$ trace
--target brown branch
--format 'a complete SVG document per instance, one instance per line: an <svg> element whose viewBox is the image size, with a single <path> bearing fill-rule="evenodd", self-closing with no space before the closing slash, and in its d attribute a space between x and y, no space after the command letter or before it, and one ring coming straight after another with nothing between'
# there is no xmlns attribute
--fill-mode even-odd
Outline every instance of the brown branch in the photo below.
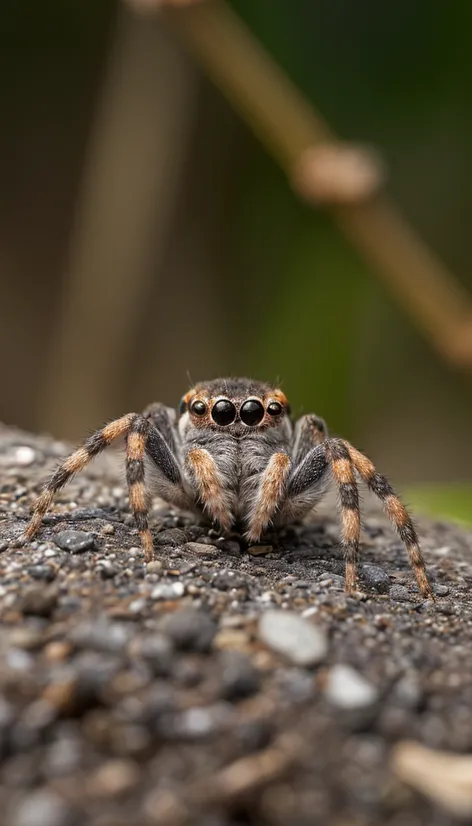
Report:
<svg viewBox="0 0 472 826"><path fill-rule="evenodd" d="M378 274L398 301L422 329L441 356L456 367L472 367L472 303L454 277L407 223L391 203L377 191L381 180L381 167L365 153L363 157L351 155L351 167L339 150L340 144L328 124L296 87L227 4L221 0L176 0L141 0L148 7L165 7L165 16L178 31L206 71L285 171L294 189L313 203L329 209L340 228ZM340 165L335 162L331 171L321 165L319 149L331 147L331 160L338 151ZM127 0L132 5L139 6L139 0Z"/></svg>

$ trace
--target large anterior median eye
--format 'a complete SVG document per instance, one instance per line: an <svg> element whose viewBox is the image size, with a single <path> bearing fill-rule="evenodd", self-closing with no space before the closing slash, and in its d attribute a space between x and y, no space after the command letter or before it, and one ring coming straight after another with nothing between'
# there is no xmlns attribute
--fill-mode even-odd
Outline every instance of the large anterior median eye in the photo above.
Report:
<svg viewBox="0 0 472 826"><path fill-rule="evenodd" d="M246 425L253 426L259 424L262 420L264 416L264 407L260 401L253 399L248 399L242 406L240 412L240 418Z"/></svg>
<svg viewBox="0 0 472 826"><path fill-rule="evenodd" d="M214 421L219 425L223 426L231 424L234 420L236 415L236 409L234 405L231 401L225 399L221 399L214 404L211 414Z"/></svg>

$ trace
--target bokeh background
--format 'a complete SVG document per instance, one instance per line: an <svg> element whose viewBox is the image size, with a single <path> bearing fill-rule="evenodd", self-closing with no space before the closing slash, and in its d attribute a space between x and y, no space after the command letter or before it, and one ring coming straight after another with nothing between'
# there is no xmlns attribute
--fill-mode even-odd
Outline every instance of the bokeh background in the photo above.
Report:
<svg viewBox="0 0 472 826"><path fill-rule="evenodd" d="M315 210L296 197L279 167L204 73L169 23L160 15L139 14L111 0L95 3L25 0L2 8L0 171L0 420L76 440L108 419L157 399L174 405L191 382L221 374L246 374L281 382L297 412L315 411L372 457L383 471L413 490L410 499L468 518L472 477L472 374L444 363L418 328L323 210ZM470 10L464 0L398 0L387 5L369 0L234 0L233 6L260 41L341 136L377 146L388 164L389 191L404 215L472 294L472 142Z"/></svg>

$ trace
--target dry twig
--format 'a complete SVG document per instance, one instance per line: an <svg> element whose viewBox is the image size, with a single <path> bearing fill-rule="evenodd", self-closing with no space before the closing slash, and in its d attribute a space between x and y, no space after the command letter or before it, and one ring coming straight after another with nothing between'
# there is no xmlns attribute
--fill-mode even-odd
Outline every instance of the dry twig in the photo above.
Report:
<svg viewBox="0 0 472 826"><path fill-rule="evenodd" d="M384 282L398 301L427 336L440 355L455 367L472 368L472 304L468 295L444 265L407 223L389 200L378 192L382 179L382 167L371 153L341 144L323 118L301 93L227 4L220 0L145 0L146 9L165 7L164 13L169 22L175 27L209 75L283 168L295 190L314 204L326 206L341 229ZM134 8L143 3L138 0L127 0Z"/></svg>

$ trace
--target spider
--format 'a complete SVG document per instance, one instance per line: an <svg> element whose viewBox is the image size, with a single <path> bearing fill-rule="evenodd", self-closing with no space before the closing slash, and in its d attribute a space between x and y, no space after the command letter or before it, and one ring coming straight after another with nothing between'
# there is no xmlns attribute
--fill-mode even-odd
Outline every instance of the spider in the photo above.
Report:
<svg viewBox="0 0 472 826"><path fill-rule="evenodd" d="M330 480L334 479L338 491L345 565L345 583L348 594L356 591L356 573L361 527L357 473L380 500L406 548L420 591L425 597L433 598L416 532L406 509L386 479L378 473L370 460L345 440L328 437L325 421L311 413L292 423L289 404L283 392L269 384L244 378L228 378L199 383L182 398L178 411L158 403L150 404L142 414L130 413L111 422L93 434L57 468L39 496L22 541L30 540L37 532L56 492L119 436L126 436L126 472L130 503L141 539L146 563L153 559L154 547L147 519L151 500L145 484L145 460L154 469L152 481L155 493L173 506L206 514L224 531L241 526L248 543L257 543L267 527L298 520L312 510L324 495Z"/></svg>

